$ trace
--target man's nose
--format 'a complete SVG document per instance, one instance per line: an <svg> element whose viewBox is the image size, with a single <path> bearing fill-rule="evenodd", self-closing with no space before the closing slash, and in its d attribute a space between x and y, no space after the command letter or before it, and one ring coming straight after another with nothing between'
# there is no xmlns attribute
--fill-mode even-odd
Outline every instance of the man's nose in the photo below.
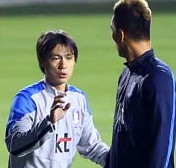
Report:
<svg viewBox="0 0 176 168"><path fill-rule="evenodd" d="M60 68L66 68L67 62L65 58L63 57L60 62Z"/></svg>

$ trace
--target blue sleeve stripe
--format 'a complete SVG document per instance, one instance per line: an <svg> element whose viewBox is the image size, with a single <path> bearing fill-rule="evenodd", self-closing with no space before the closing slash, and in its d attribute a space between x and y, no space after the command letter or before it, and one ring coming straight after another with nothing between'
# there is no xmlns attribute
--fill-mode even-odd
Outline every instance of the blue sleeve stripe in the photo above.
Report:
<svg viewBox="0 0 176 168"><path fill-rule="evenodd" d="M172 143L176 143L174 141L174 134L175 130L174 132L175 122L175 102L176 104L175 100L176 98L175 91L175 87L174 76L172 72L173 84L173 109L171 123L170 131L169 144L168 149L167 156L164 168L168 168L168 164L170 159L171 154L174 144Z"/></svg>
<svg viewBox="0 0 176 168"><path fill-rule="evenodd" d="M68 90L74 92L76 92L83 95L85 97L86 101L87 108L86 106L87 109L87 113L88 111L89 115L92 115L92 112L87 98L86 94L81 90L71 85L68 85Z"/></svg>
<svg viewBox="0 0 176 168"><path fill-rule="evenodd" d="M20 91L15 97L13 101L13 103L11 107L10 114L8 121L7 131L11 126L12 126L24 116L29 113L36 111L36 105L33 99L32 100L32 95L36 94L40 92L44 89L43 81L41 81L33 85L27 87Z"/></svg>
<svg viewBox="0 0 176 168"><path fill-rule="evenodd" d="M72 92L76 92L81 94L84 95L83 91L71 85L68 85L68 90Z"/></svg>

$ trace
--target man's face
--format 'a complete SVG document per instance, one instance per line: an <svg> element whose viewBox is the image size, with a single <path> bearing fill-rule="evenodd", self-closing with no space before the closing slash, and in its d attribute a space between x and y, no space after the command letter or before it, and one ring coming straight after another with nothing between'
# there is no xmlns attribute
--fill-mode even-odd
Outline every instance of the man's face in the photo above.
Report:
<svg viewBox="0 0 176 168"><path fill-rule="evenodd" d="M112 33L112 37L116 45L116 46L119 56L123 57L127 57L127 47L125 43L122 38L123 38L122 35L122 30L118 29L115 28L114 19L114 15L111 20L111 27Z"/></svg>
<svg viewBox="0 0 176 168"><path fill-rule="evenodd" d="M117 37L116 30L114 23L114 15L111 20L111 24L110 25L112 33L112 37L115 43L118 45L118 41Z"/></svg>
<svg viewBox="0 0 176 168"><path fill-rule="evenodd" d="M64 86L64 88L66 84L72 75L74 69L75 61L74 55L72 50L68 47L65 46L61 44L57 44L53 50L51 52L50 56L43 62L42 66L44 69L46 80L53 86L57 88L57 87Z"/></svg>

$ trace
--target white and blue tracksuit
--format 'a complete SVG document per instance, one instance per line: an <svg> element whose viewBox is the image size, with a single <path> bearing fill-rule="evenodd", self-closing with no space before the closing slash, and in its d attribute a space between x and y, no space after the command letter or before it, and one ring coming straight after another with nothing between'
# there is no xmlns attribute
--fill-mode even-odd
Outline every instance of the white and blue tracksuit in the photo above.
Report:
<svg viewBox="0 0 176 168"><path fill-rule="evenodd" d="M109 148L102 142L99 134L94 126L90 109L84 92L71 85L67 85L66 97L64 97L65 103L71 103L71 107L67 111L65 115L58 123L53 126L49 120L49 116L54 97L58 94L55 89L43 80L37 83L27 87L20 91L15 97L11 108L6 131L6 139L5 139L8 150L10 152L9 161L9 168L70 168L75 155L77 151L85 157L100 165L104 166L106 158Z"/></svg>

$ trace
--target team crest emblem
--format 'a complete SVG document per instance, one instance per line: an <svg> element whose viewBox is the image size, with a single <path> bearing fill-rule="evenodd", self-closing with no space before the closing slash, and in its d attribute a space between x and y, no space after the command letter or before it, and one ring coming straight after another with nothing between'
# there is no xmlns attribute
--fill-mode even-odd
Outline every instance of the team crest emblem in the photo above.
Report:
<svg viewBox="0 0 176 168"><path fill-rule="evenodd" d="M80 122L80 115L79 111L76 111L76 109L73 113L73 121L75 125L78 125Z"/></svg>

